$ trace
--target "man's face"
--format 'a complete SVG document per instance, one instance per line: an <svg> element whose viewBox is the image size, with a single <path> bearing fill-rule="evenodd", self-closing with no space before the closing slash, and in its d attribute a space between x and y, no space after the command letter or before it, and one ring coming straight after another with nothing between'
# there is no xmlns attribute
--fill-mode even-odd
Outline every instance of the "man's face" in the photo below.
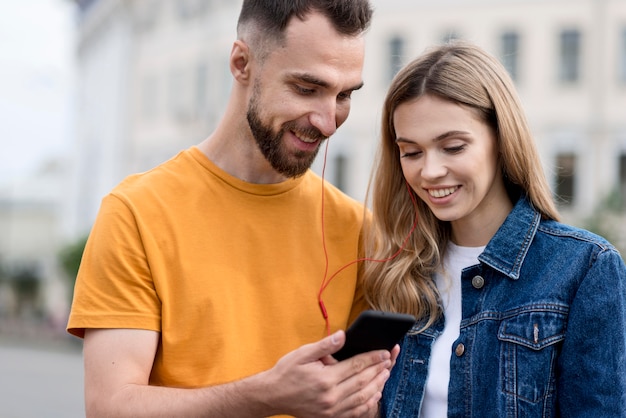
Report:
<svg viewBox="0 0 626 418"><path fill-rule="evenodd" d="M253 136L262 153L274 169L287 177L295 178L305 173L307 169L311 166L319 150L319 145L323 140L327 139L317 128L313 127L300 129L294 121L285 122L279 130L274 130L271 125L264 124L260 115L260 95L258 85L254 89L253 95L250 101L247 114L248 123ZM309 141L316 146L308 151L297 149L290 153L286 148L282 146L283 138L287 132L299 132L299 139Z"/></svg>
<svg viewBox="0 0 626 418"><path fill-rule="evenodd" d="M362 37L351 37L337 33L326 19L318 14L310 14L305 22L295 18L290 23L286 32L286 44L270 53L259 68L247 110L247 118L251 132L264 156L276 171L288 177L296 177L304 174L314 161L320 146L348 117L352 92L362 86L361 74L364 56L364 41Z"/></svg>

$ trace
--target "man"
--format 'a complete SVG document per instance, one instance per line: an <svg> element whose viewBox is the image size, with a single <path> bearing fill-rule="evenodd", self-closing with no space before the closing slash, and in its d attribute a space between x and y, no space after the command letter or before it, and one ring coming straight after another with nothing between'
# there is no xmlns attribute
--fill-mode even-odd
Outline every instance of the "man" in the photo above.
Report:
<svg viewBox="0 0 626 418"><path fill-rule="evenodd" d="M362 87L363 33L368 27L372 11L367 0L342 1L244 0L238 24L238 38L231 49L230 68L235 82L223 120L207 139L147 173L128 177L105 198L84 253L68 327L70 333L84 338L86 415L90 416L141 417L240 417L284 414L300 416L373 416L397 350L369 352L338 363L331 357L345 342L343 330L365 306L357 290L356 264L364 208L308 170L320 146L348 117L352 92ZM326 328L336 332L324 338Z"/></svg>

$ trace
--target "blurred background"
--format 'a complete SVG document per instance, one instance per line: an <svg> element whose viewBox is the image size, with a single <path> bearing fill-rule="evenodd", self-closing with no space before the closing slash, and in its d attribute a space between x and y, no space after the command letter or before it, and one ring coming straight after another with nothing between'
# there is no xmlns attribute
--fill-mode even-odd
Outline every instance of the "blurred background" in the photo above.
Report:
<svg viewBox="0 0 626 418"><path fill-rule="evenodd" d="M0 0L0 257L0 415L4 417L57 416L82 416L82 379L81 342L64 332L76 273L85 241L103 196L128 174L149 169L203 139L213 130L227 101L231 80L227 62L241 0ZM377 141L382 103L388 85L399 68L431 45L462 38L479 44L498 57L515 80L542 157L543 164L565 220L605 236L625 254L626 243L626 0L372 0L376 13L367 37L365 87L355 94L349 119L330 142L325 177L358 200L364 200ZM39 414L27 392L38 392L46 413ZM321 159L313 167L321 173Z"/></svg>

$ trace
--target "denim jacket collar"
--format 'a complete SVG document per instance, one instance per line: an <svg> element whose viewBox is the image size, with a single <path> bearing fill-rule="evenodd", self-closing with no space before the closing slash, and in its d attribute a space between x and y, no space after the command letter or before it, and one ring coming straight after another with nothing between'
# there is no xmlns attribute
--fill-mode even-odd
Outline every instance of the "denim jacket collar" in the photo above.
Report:
<svg viewBox="0 0 626 418"><path fill-rule="evenodd" d="M529 248L539 226L541 218L540 213L535 210L525 196L521 196L512 210L494 236L489 242L483 253L479 256L479 260L513 280L519 279L521 268Z"/></svg>

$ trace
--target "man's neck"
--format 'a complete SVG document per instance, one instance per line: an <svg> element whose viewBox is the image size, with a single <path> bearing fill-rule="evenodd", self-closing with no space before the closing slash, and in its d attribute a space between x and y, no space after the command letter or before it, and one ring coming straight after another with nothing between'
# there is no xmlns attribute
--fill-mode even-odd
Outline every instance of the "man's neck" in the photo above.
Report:
<svg viewBox="0 0 626 418"><path fill-rule="evenodd" d="M280 183L287 180L287 177L277 172L263 156L254 142L250 139L236 132L226 138L218 128L216 131L198 145L199 148L206 156L210 160L221 169L233 176L243 181L258 184L271 184Z"/></svg>

